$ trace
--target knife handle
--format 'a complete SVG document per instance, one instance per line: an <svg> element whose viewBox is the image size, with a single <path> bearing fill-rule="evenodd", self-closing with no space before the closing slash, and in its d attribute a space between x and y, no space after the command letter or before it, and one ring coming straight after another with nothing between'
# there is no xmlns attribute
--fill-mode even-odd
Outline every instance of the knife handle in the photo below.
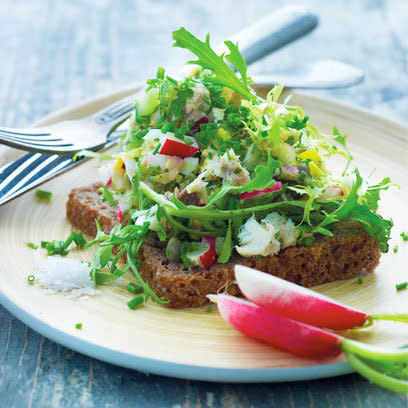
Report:
<svg viewBox="0 0 408 408"><path fill-rule="evenodd" d="M234 35L231 39L234 43L238 41L240 50L248 65L252 64L270 53L299 38L313 30L318 24L318 17L310 11L301 7L286 7L273 12ZM221 44L214 49L219 53L227 51L225 45Z"/></svg>

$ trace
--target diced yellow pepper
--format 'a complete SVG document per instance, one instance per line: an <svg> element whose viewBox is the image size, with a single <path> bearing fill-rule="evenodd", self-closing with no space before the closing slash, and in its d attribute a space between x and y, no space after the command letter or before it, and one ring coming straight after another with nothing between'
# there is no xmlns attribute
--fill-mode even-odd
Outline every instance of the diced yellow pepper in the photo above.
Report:
<svg viewBox="0 0 408 408"><path fill-rule="evenodd" d="M124 162L121 157L117 157L117 160L114 166L114 168L120 170L124 171L123 164L124 166Z"/></svg>
<svg viewBox="0 0 408 408"><path fill-rule="evenodd" d="M308 165L310 173L312 177L316 178L320 177L320 176L322 172L320 168L312 161L311 163L310 161Z"/></svg>
<svg viewBox="0 0 408 408"><path fill-rule="evenodd" d="M228 104L231 104L237 106L241 106L241 96L234 91L227 87L223 87L222 90L221 96L225 99Z"/></svg>
<svg viewBox="0 0 408 408"><path fill-rule="evenodd" d="M231 138L231 134L226 130L222 128L220 128L217 130L217 134L221 139L226 140L232 139Z"/></svg>
<svg viewBox="0 0 408 408"><path fill-rule="evenodd" d="M317 151L315 150L308 150L304 152L297 155L302 161L306 161L308 159L312 160L313 162L317 164L317 163L321 162L321 157Z"/></svg>

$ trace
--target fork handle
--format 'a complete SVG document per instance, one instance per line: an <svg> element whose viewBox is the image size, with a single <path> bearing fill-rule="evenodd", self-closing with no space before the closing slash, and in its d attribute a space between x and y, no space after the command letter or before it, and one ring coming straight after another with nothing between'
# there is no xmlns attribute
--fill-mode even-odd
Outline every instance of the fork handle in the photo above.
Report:
<svg viewBox="0 0 408 408"><path fill-rule="evenodd" d="M236 34L232 36L231 41L235 42L239 41L239 48L248 65L254 63L268 54L305 35L314 29L318 24L318 17L310 11L302 7L288 7L277 10L252 24ZM228 51L223 43L215 48L218 53Z"/></svg>

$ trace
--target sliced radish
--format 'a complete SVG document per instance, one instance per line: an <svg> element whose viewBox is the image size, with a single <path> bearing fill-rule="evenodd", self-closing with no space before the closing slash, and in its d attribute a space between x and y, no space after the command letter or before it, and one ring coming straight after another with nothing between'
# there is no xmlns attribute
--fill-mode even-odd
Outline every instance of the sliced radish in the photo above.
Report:
<svg viewBox="0 0 408 408"><path fill-rule="evenodd" d="M327 199L335 197L344 196L344 192L342 188L338 185L331 185L323 192L322 197L325 199Z"/></svg>
<svg viewBox="0 0 408 408"><path fill-rule="evenodd" d="M112 183L112 177L110 177L106 183L105 185L106 187L110 187Z"/></svg>
<svg viewBox="0 0 408 408"><path fill-rule="evenodd" d="M217 258L216 249L215 251L216 245L216 241L215 237L204 236L201 241L208 244L208 250L199 257L200 262L203 267L203 268L208 269L216 263Z"/></svg>
<svg viewBox="0 0 408 408"><path fill-rule="evenodd" d="M224 319L236 329L249 336L284 349L297 355L308 358L317 359L321 359L337 355L341 352L341 345L342 341L341 337L323 330L288 318L265 310L254 304L242 299L227 295L209 295L210 299L217 302L219 311Z"/></svg>
<svg viewBox="0 0 408 408"><path fill-rule="evenodd" d="M198 266L203 268L208 269L216 263L217 257L215 247L215 238L206 236L203 237L201 242L194 243L194 249L189 252L185 254L185 256L191 266Z"/></svg>
<svg viewBox="0 0 408 408"><path fill-rule="evenodd" d="M115 211L115 215L118 217L119 221L121 224L125 221L124 216L125 210L126 212L129 208L129 205L121 200L120 199L117 207Z"/></svg>
<svg viewBox="0 0 408 408"><path fill-rule="evenodd" d="M160 154L171 156L176 156L181 158L185 158L194 156L199 150L199 148L193 145L190 145L180 141L170 138L166 138L163 143L159 151Z"/></svg>
<svg viewBox="0 0 408 408"><path fill-rule="evenodd" d="M239 198L242 200L252 198L261 195L273 192L282 190L282 186L281 182L277 181L275 183L273 187L266 188L262 190L254 190L251 192L245 192L241 194Z"/></svg>
<svg viewBox="0 0 408 408"><path fill-rule="evenodd" d="M369 315L311 290L268 274L240 265L235 265L235 278L240 289L247 298L265 310L279 314L314 326L336 330L345 330L361 326L373 320L391 320L395 321L408 322L408 316L403 314L389 315Z"/></svg>

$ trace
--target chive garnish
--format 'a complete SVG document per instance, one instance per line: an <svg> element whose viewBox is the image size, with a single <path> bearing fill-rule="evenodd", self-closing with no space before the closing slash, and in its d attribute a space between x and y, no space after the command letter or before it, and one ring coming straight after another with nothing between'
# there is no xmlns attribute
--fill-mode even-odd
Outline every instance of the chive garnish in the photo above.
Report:
<svg viewBox="0 0 408 408"><path fill-rule="evenodd" d="M206 310L206 312L211 313L213 309L212 306L208 306Z"/></svg>
<svg viewBox="0 0 408 408"><path fill-rule="evenodd" d="M161 146L160 142L158 145L157 143L157 145L153 151L152 154L155 155L157 154Z"/></svg>
<svg viewBox="0 0 408 408"><path fill-rule="evenodd" d="M75 326L75 328L79 330L82 329L83 324L81 323L76 323Z"/></svg>
<svg viewBox="0 0 408 408"><path fill-rule="evenodd" d="M399 249L398 246L399 245L395 245L393 249L393 252L396 253L397 253Z"/></svg>
<svg viewBox="0 0 408 408"><path fill-rule="evenodd" d="M37 189L35 191L35 196L40 199L47 200L51 200L51 199L53 195L51 192L45 190Z"/></svg>
<svg viewBox="0 0 408 408"><path fill-rule="evenodd" d="M34 249L38 249L38 245L37 245L32 242L26 242L26 244L29 248Z"/></svg>
<svg viewBox="0 0 408 408"><path fill-rule="evenodd" d="M86 241L81 232L71 231L70 235L69 235L65 241L51 240L53 241L41 241L41 247L47 250L47 255L51 256L52 255L57 255L66 256L69 252L68 248L73 241L76 245L76 246L80 248L84 248Z"/></svg>
<svg viewBox="0 0 408 408"><path fill-rule="evenodd" d="M32 284L32 282L33 284L35 280L35 276L31 274L32 275L28 275L27 279L28 283Z"/></svg>
<svg viewBox="0 0 408 408"><path fill-rule="evenodd" d="M360 276L357 281L358 284L362 284L363 282L363 280Z"/></svg>
<svg viewBox="0 0 408 408"><path fill-rule="evenodd" d="M139 307L144 303L144 297L141 295L139 295L129 301L127 304L129 308L129 309L134 310Z"/></svg>
<svg viewBox="0 0 408 408"><path fill-rule="evenodd" d="M397 291L403 290L408 288L408 282L404 282L400 283L395 285L397 286L395 286Z"/></svg>
<svg viewBox="0 0 408 408"><path fill-rule="evenodd" d="M139 285L133 284L135 283L130 282L127 286L127 290L131 293L134 294L139 294L143 292L144 291L142 287Z"/></svg>
<svg viewBox="0 0 408 408"><path fill-rule="evenodd" d="M400 236L402 237L403 241L408 241L408 232L401 232Z"/></svg>

